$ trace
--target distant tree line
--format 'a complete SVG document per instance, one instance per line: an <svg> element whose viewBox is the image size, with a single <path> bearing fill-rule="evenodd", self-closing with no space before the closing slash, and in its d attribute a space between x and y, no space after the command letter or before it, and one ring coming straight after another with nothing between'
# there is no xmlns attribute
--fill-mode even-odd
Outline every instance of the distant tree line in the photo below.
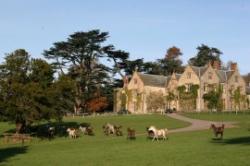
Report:
<svg viewBox="0 0 250 166"><path fill-rule="evenodd" d="M4 61L0 66L0 119L16 123L16 132L21 132L27 126L37 121L55 119L60 121L67 112L71 112L75 114L91 112L100 112L113 109L113 88L122 86L125 80L125 75L130 75L136 70L144 73L162 75L168 75L174 72L181 73L184 69L181 58L182 54L181 49L175 46L169 47L162 59L158 59L152 62L144 62L144 59L137 59L133 60L129 58L129 53L125 51L117 49L111 44L107 44L107 40L110 35L106 32L102 32L99 30L92 30L85 32L77 32L70 35L65 41L55 42L51 48L44 50L43 55L47 60L36 58L32 58L26 50L22 49L18 49L11 53L6 54ZM197 54L188 61L191 65L202 66L213 60L219 60L222 53L219 49L210 47L203 44L197 47ZM119 74L120 78L115 75Z"/></svg>

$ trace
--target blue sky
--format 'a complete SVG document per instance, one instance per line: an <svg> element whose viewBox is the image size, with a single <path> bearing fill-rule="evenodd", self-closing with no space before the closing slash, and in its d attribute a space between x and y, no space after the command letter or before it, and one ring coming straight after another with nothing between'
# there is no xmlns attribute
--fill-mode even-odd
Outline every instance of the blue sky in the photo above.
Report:
<svg viewBox="0 0 250 166"><path fill-rule="evenodd" d="M85 31L93 29L99 29L110 32L110 37L107 43L112 43L119 49L129 51L131 59L139 58L143 58L147 61L158 59L164 56L166 49L174 45L180 48L183 53L182 60L187 64L187 60L197 53L196 47L203 43L213 47L217 47L223 52L222 59L225 62L232 60L238 62L240 70L243 74L250 72L250 1L246 0L185 0L168 1L168 0L103 0L74 0L68 1L64 0L2 0L0 4L0 60L2 63L5 53L9 53L18 48L24 48L34 57L42 57L43 50L51 47L54 42L65 40L72 33L78 31Z"/></svg>

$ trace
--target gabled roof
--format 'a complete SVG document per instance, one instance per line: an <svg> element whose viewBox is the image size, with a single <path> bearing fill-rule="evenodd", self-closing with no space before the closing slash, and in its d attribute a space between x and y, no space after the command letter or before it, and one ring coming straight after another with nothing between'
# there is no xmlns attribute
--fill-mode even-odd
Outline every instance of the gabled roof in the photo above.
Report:
<svg viewBox="0 0 250 166"><path fill-rule="evenodd" d="M141 79L143 82L145 86L150 86L161 87L165 87L166 83L168 79L168 77L164 76L157 75L147 74L138 73L138 75Z"/></svg>
<svg viewBox="0 0 250 166"><path fill-rule="evenodd" d="M177 74L176 72L175 76L176 74L176 79L179 80L182 74Z"/></svg>
<svg viewBox="0 0 250 166"><path fill-rule="evenodd" d="M229 80L234 73L235 71L230 70L226 72L227 74L227 80Z"/></svg>
<svg viewBox="0 0 250 166"><path fill-rule="evenodd" d="M172 78L173 74L174 74L177 81L179 81L180 78L182 74L177 73L173 73L172 75L168 77L166 82L165 85L167 86Z"/></svg>
<svg viewBox="0 0 250 166"><path fill-rule="evenodd" d="M201 77L205 72L208 67L207 65L199 67L197 66L192 66L190 65L193 71L195 72L198 77Z"/></svg>
<svg viewBox="0 0 250 166"><path fill-rule="evenodd" d="M234 71L230 70L216 70L217 75L219 76L220 82L220 83L224 83L229 80L234 73Z"/></svg>
<svg viewBox="0 0 250 166"><path fill-rule="evenodd" d="M227 71L223 70L216 70L216 72L219 77L220 83L225 83L227 80Z"/></svg>

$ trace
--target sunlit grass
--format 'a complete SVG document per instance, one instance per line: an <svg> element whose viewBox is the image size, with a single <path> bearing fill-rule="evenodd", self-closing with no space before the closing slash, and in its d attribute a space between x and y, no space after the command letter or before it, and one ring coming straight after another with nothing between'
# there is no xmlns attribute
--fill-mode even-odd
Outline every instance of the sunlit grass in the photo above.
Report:
<svg viewBox="0 0 250 166"><path fill-rule="evenodd" d="M2 158L0 154L0 162L4 165L64 165L82 165L86 166L97 165L103 166L116 165L128 166L126 165L145 165L192 166L196 165L213 166L244 166L249 165L250 147L250 132L248 127L244 124L248 123L250 119L249 115L239 114L236 119L233 115L215 114L211 115L205 114L187 114L191 117L196 117L201 119L218 120L222 119L230 121L240 121L240 128L225 129L224 140L213 140L213 135L211 130L190 132L170 134L169 140L165 141L153 142L146 139L146 135L137 136L137 139L132 141L126 140L126 136L120 137L111 136L107 137L102 132L101 126L106 122L121 124L125 134L126 127L134 127L138 133L145 133L145 127L152 124L161 127L175 128L187 126L188 124L168 118L164 116L156 115L140 115L96 117L79 118L67 118L63 121L90 122L94 128L96 136L83 136L75 140L64 137L57 138L51 141L44 140L42 141L36 140L30 143L26 143L25 149L17 149L22 146L20 144L4 145L1 143L0 153L7 153ZM0 126L1 131L8 129L8 124L1 123ZM9 125L9 128L14 127Z"/></svg>

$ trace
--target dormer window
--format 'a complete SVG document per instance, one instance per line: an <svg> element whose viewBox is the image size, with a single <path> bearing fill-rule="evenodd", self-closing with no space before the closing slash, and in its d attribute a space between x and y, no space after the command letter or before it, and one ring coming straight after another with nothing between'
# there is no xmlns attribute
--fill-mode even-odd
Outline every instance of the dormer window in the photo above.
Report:
<svg viewBox="0 0 250 166"><path fill-rule="evenodd" d="M214 73L210 72L208 74L208 79L211 80L213 78L213 74Z"/></svg>
<svg viewBox="0 0 250 166"><path fill-rule="evenodd" d="M187 79L191 79L191 72L187 72Z"/></svg>

